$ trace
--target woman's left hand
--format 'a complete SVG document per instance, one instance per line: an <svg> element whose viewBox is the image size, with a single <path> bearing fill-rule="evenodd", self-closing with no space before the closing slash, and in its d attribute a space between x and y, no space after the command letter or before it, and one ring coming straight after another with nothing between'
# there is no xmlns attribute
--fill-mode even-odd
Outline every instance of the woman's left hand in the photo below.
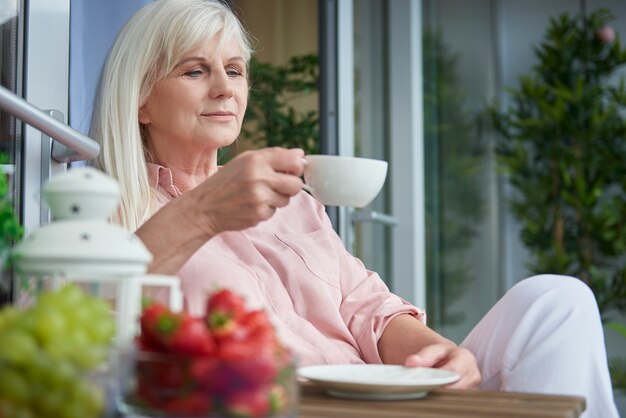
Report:
<svg viewBox="0 0 626 418"><path fill-rule="evenodd" d="M461 379L446 387L455 388L475 388L481 383L481 376L475 356L468 350L459 346L435 332L411 314L403 314L395 317L388 323L378 343L378 349L381 360L387 364L403 364L408 367L426 367L446 369L459 374Z"/></svg>
<svg viewBox="0 0 626 418"><path fill-rule="evenodd" d="M452 371L462 376L458 381L445 387L464 389L478 387L481 381L481 375L475 357L469 350L450 343L436 343L424 347L418 353L410 355L406 358L404 365L408 367L431 367L444 369Z"/></svg>

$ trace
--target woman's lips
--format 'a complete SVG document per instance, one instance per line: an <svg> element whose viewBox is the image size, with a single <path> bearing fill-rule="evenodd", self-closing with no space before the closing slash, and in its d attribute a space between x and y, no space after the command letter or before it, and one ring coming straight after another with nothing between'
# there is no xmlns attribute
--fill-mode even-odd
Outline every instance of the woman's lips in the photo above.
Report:
<svg viewBox="0 0 626 418"><path fill-rule="evenodd" d="M227 112L220 111L216 112L210 112L202 114L202 116L208 118L212 120L225 121L229 121L235 118L235 114L231 112Z"/></svg>

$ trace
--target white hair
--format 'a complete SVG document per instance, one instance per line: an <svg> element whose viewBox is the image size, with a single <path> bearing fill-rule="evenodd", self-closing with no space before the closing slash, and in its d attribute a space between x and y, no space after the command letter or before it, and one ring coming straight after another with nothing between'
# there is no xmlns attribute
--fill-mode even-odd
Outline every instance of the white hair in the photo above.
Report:
<svg viewBox="0 0 626 418"><path fill-rule="evenodd" d="M185 55L218 35L220 39L218 49L233 38L238 44L243 58L248 63L252 50L247 33L229 7L216 0L157 0L142 8L131 17L119 33L108 55L101 78L93 114L90 135L101 144L101 152L95 162L96 167L110 174L120 184L121 200L119 210L112 220L133 232L150 217L156 209L158 196L156 190L150 185L148 177L144 142L138 118L139 109L147 100L156 82L170 74Z"/></svg>

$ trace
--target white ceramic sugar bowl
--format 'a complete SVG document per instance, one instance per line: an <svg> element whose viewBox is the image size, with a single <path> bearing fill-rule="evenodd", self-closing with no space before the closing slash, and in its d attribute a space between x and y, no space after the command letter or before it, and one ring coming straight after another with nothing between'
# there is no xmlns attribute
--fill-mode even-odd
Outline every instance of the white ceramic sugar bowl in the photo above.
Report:
<svg viewBox="0 0 626 418"><path fill-rule="evenodd" d="M153 257L138 238L121 227L107 221L119 203L119 186L112 178L98 170L90 167L81 167L53 177L43 188L42 193L52 213L53 222L36 230L20 242L14 250L15 267L18 278L18 303L28 303L29 296L44 288L54 288L66 281L76 282L91 293L109 301L116 313L117 339L121 343L133 338L137 330L137 320L140 310L142 297L148 289L163 296L173 310L180 310L182 306L182 296L178 277L146 274L148 264Z"/></svg>

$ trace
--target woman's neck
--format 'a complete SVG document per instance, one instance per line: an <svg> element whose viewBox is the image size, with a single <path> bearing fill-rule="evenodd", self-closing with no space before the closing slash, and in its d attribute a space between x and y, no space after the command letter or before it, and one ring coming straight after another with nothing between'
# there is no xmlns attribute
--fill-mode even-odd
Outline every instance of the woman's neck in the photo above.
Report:
<svg viewBox="0 0 626 418"><path fill-rule="evenodd" d="M185 192L194 188L198 185L217 172L218 167L217 160L217 150L206 151L197 153L190 155L182 155L179 153L160 155L151 154L150 162L169 168L172 173L173 183L181 192Z"/></svg>

